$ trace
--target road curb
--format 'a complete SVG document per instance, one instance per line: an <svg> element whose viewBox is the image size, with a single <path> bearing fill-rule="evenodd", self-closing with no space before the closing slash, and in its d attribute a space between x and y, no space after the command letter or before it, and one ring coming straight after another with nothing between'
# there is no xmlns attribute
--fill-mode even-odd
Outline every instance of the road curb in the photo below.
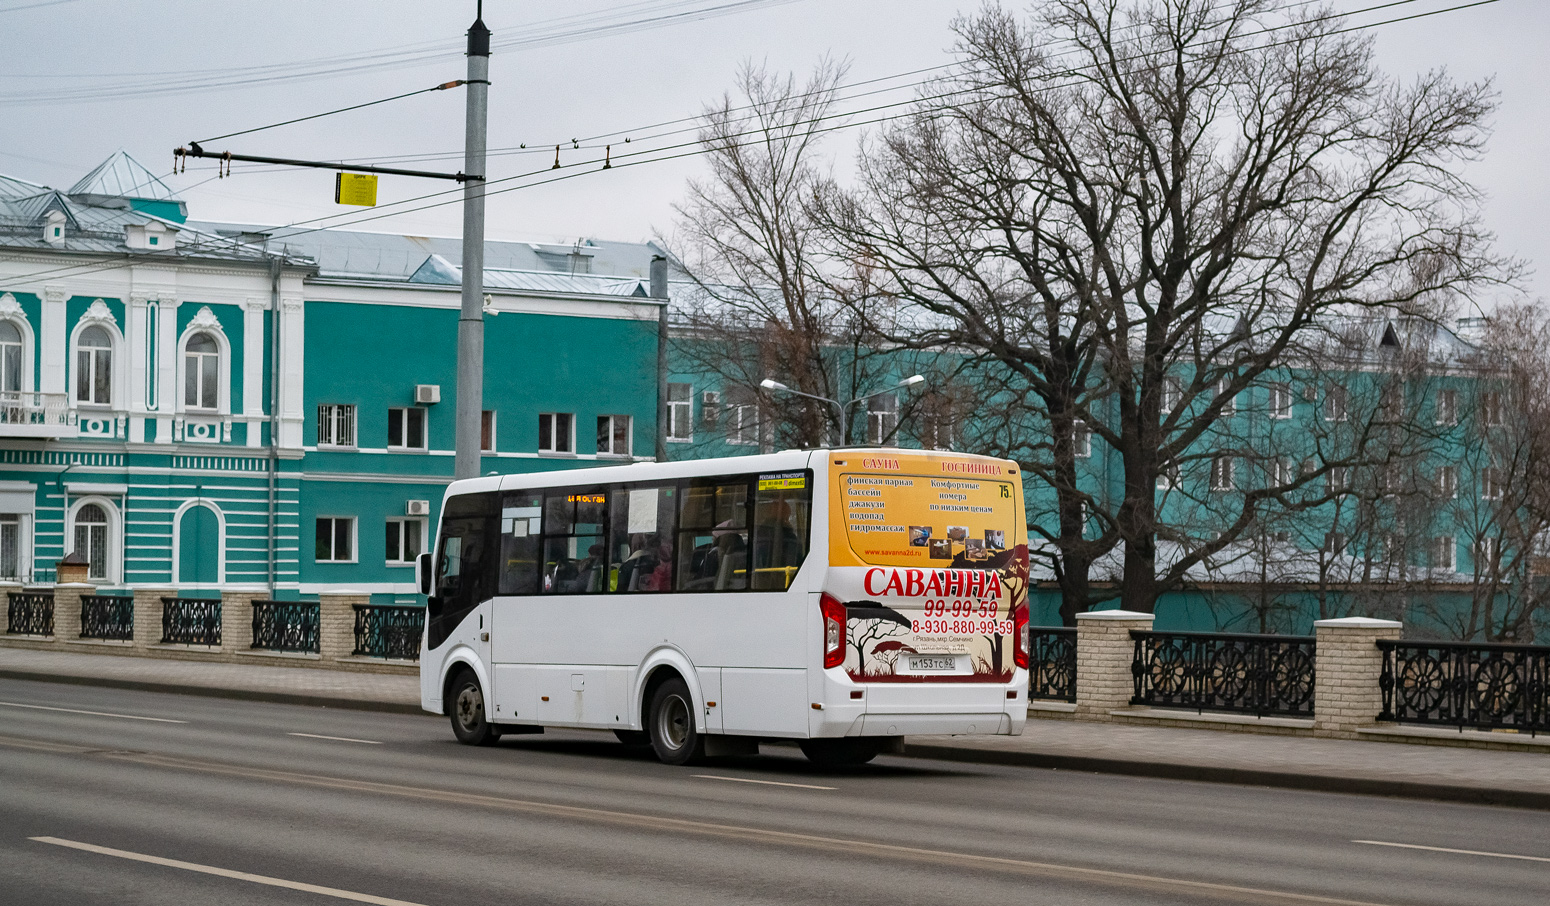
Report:
<svg viewBox="0 0 1550 906"><path fill-rule="evenodd" d="M150 681L51 674L11 669L0 669L0 678L47 682L60 684L103 687L251 701L390 713L429 715L417 705L391 702L324 696L200 686Z"/></svg>
<svg viewBox="0 0 1550 906"><path fill-rule="evenodd" d="M1550 793L1370 778L1337 776L1159 762L969 748L906 742L903 753L904 757L1075 771L1190 781L1264 786L1288 789L1432 800L1543 810L1550 810Z"/></svg>

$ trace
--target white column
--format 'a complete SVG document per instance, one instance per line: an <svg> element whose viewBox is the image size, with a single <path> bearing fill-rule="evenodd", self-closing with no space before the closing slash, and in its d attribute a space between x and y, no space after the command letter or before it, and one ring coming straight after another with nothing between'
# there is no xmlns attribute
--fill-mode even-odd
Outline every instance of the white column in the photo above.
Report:
<svg viewBox="0 0 1550 906"><path fill-rule="evenodd" d="M126 408L129 414L129 441L141 442L145 439L144 416L146 410L147 328L148 296L143 293L131 293L126 318L125 341L128 366L128 400Z"/></svg>
<svg viewBox="0 0 1550 906"><path fill-rule="evenodd" d="M264 312L269 308L267 300L256 298L247 298L244 309L243 349L244 353L243 376L243 395L242 412L244 416L255 419L264 416L264 403L263 386L265 346L264 339ZM245 426L246 446L259 447L262 433L259 421L247 421Z"/></svg>
<svg viewBox="0 0 1550 906"><path fill-rule="evenodd" d="M283 297L280 322L281 340L279 369L281 433L278 446L297 449L303 445L304 302L300 297Z"/></svg>
<svg viewBox="0 0 1550 906"><path fill-rule="evenodd" d="M41 364L39 390L46 393L67 393L66 381L68 349L66 339L66 303L69 295L63 288L56 286L46 286L43 292L40 329L39 360Z"/></svg>
<svg viewBox="0 0 1550 906"><path fill-rule="evenodd" d="M163 298L160 302L157 322L156 355L157 390L158 412L156 436L156 443L172 443L172 418L178 411L178 403L182 389L177 380L178 300Z"/></svg>

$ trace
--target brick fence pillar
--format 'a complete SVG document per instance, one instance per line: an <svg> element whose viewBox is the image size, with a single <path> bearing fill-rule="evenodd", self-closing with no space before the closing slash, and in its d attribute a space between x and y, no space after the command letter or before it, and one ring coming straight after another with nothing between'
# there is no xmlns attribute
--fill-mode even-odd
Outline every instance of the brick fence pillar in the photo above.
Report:
<svg viewBox="0 0 1550 906"><path fill-rule="evenodd" d="M1383 657L1376 644L1379 639L1398 639L1402 632L1402 624L1394 621L1361 617L1315 621L1316 647L1314 705L1314 735L1352 738L1357 728L1372 725L1382 708L1382 694L1379 682Z"/></svg>
<svg viewBox="0 0 1550 906"><path fill-rule="evenodd" d="M81 597L95 593L95 586L88 583L59 583L54 586L54 623L55 639L63 641L71 641L80 639L81 625Z"/></svg>
<svg viewBox="0 0 1550 906"><path fill-rule="evenodd" d="M25 588L21 582L0 581L0 607L3 607L8 621L9 607L9 597L14 592L20 592ZM0 632L5 631L0 628Z"/></svg>
<svg viewBox="0 0 1550 906"><path fill-rule="evenodd" d="M1077 613L1077 671L1076 716L1081 719L1108 721L1112 719L1109 711L1128 706L1133 694L1133 676L1131 670L1134 646L1129 634L1131 630L1148 630L1152 628L1154 615L1120 610Z"/></svg>
<svg viewBox="0 0 1550 906"><path fill-rule="evenodd" d="M163 607L162 597L176 595L176 590L169 586L142 586L133 589L134 647L143 648L159 644L162 637Z"/></svg>
<svg viewBox="0 0 1550 906"><path fill-rule="evenodd" d="M354 630L354 605L364 605L370 603L369 593L342 590L334 592L321 593L319 597L320 611L320 655L323 660L337 660L351 656L355 647Z"/></svg>
<svg viewBox="0 0 1550 906"><path fill-rule="evenodd" d="M221 601L222 653L229 653L251 651L252 635L252 602L256 599L265 598L265 594L249 591L236 591L223 589L220 594Z"/></svg>

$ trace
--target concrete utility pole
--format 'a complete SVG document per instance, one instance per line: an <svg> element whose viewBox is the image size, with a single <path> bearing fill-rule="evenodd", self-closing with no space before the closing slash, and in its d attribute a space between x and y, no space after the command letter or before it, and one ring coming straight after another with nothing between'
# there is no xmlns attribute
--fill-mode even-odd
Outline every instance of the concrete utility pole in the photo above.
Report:
<svg viewBox="0 0 1550 906"><path fill-rule="evenodd" d="M658 462L665 462L667 458L666 438L669 429L668 372L668 319L667 258L662 255L654 255L650 263L650 291L651 297L662 301L658 317L657 356L656 363L657 427L655 434L654 458Z"/></svg>
<svg viewBox="0 0 1550 906"><path fill-rule="evenodd" d="M468 34L468 67L464 173L480 178L464 182L461 311L458 326L455 453L455 479L470 478L480 474L481 460L482 394L484 337L483 304L483 273L485 221L485 184L489 55L491 33L482 22L482 3Z"/></svg>

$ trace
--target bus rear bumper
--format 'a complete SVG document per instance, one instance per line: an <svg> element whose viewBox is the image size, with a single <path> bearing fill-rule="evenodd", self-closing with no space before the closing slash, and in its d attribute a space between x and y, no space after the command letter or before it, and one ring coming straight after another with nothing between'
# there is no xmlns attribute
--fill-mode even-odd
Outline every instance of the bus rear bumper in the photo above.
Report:
<svg viewBox="0 0 1550 906"><path fill-rule="evenodd" d="M1017 669L1010 683L857 683L838 670L825 671L824 707L810 712L810 735L815 738L850 736L962 735L1021 735L1027 718L1027 672Z"/></svg>
<svg viewBox="0 0 1550 906"><path fill-rule="evenodd" d="M865 736L945 735L993 734L998 735L1009 735L1013 733L1011 716L1005 713L955 714L905 714L867 713L859 720L856 735Z"/></svg>

